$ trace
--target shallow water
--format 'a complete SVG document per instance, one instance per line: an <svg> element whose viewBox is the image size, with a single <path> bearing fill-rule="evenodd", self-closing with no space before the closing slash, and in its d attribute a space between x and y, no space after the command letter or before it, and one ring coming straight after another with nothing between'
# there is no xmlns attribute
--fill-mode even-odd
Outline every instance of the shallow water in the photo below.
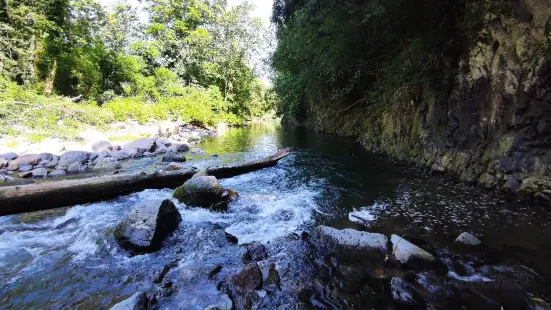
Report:
<svg viewBox="0 0 551 310"><path fill-rule="evenodd" d="M187 163L201 167L231 163L272 154L280 147L293 147L294 153L280 162L278 166L220 181L224 187L239 191L240 198L231 204L227 213L217 213L176 203L183 219L177 232L165 241L162 251L133 257L118 247L112 235L114 228L137 201L149 198L171 198L171 190L148 190L109 201L48 211L0 217L0 308L76 308L93 309L107 307L140 290L158 290L153 280L164 266L177 259L177 266L167 273L164 283L170 282L173 287L159 302L165 308L202 309L206 306L219 303L224 297L216 288L217 281L243 267L240 257L243 250L237 246L229 246L221 234L222 229L238 237L240 244L255 241L267 243L271 261L275 262L284 284L283 293L259 305L260 308L293 307L297 304L296 288L314 281L317 270L313 265L311 249L302 242L283 239L291 233L309 232L317 225L324 224L339 228L350 227L388 234L405 234L434 241L444 252L460 232L469 231L483 238L486 243L542 259L549 258L551 243L551 216L546 207L520 201L513 197L462 184L445 175L431 175L427 171L367 153L352 139L314 133L305 130L281 128L278 124L266 124L246 128L234 129L201 145L209 155L191 157ZM209 280L205 275L219 264L224 267L216 280ZM473 276L482 279L484 275L473 271Z"/></svg>

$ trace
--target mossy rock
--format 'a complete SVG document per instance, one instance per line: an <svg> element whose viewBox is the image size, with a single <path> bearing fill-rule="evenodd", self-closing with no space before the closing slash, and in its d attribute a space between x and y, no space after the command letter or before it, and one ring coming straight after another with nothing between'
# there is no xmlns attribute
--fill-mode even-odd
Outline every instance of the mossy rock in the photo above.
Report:
<svg viewBox="0 0 551 310"><path fill-rule="evenodd" d="M210 208L218 204L224 200L223 193L224 191L221 185L214 176L198 176L187 181L181 186L176 189L173 195L177 200L189 206L197 206L206 208Z"/></svg>

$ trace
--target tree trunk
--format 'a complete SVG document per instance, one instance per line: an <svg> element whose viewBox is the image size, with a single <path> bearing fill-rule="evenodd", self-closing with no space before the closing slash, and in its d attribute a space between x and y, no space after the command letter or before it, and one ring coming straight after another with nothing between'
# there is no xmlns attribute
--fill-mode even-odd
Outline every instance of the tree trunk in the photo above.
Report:
<svg viewBox="0 0 551 310"><path fill-rule="evenodd" d="M182 184L199 171L195 167L186 170L166 172L144 173L137 173L103 176L77 180L67 180L17 186L0 187L0 215L5 215L63 207L111 199L145 189L151 189L174 188ZM290 154L290 150L282 150L274 155L264 159L249 163L227 167L218 167L206 169L208 174L221 178L226 178L264 168L275 166L279 160Z"/></svg>
<svg viewBox="0 0 551 310"><path fill-rule="evenodd" d="M54 84L57 68L57 58L55 58L53 62L52 67L46 79L45 84L45 92L47 95L51 95L53 92Z"/></svg>

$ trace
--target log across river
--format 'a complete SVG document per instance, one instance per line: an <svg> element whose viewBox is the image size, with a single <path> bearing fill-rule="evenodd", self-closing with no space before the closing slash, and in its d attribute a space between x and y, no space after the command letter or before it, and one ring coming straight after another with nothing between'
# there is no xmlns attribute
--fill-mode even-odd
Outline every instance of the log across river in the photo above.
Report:
<svg viewBox="0 0 551 310"><path fill-rule="evenodd" d="M147 173L143 172L126 174L119 174L74 180L67 180L15 186L4 187L0 188L0 215L4 215L62 207L105 200L146 189L174 188L181 185L199 171L194 167L183 170ZM207 174L220 178L226 178L276 165L278 161L291 153L289 149L283 149L273 155L263 159L246 163L221 167L211 167L206 169Z"/></svg>

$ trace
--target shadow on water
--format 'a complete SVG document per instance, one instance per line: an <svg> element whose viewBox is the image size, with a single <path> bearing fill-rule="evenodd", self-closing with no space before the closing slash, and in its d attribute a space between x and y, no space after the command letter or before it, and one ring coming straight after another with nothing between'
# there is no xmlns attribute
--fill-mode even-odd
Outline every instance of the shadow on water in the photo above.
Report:
<svg viewBox="0 0 551 310"><path fill-rule="evenodd" d="M173 286L169 294L163 292L162 306L169 308L198 309L217 302L223 297L215 288L218 281L242 268L240 247L226 245L219 237L219 230L223 229L239 238L240 244L257 240L267 244L271 259L280 270L284 291L262 307L295 307L298 288L316 280L319 270L313 267L311 249L298 241L281 241L291 234L310 230L321 224L342 228L349 227L377 232L435 239L442 248L447 247L460 232L469 231L483 238L485 242L528 256L537 266L541 259L550 258L551 216L545 207L519 201L514 198L463 184L443 175L430 175L424 170L367 153L351 138L320 134L301 129L283 128L277 123L232 129L202 144L208 155L192 157L190 163L199 166L219 165L265 156L282 147L293 147L294 154L280 162L279 166L221 181L224 187L237 190L242 198L231 205L227 213L214 213L207 210L176 204L184 219L177 232L165 242L162 250L156 253L133 257L119 248L112 235L113 229L137 201L149 198L171 198L171 190L148 190L109 201L55 210L0 217L0 303L2 308L99 308L109 306L139 290L157 289L152 280L164 266L178 258L179 265L167 273L165 281ZM222 265L223 269L214 282L204 276L217 265Z"/></svg>

